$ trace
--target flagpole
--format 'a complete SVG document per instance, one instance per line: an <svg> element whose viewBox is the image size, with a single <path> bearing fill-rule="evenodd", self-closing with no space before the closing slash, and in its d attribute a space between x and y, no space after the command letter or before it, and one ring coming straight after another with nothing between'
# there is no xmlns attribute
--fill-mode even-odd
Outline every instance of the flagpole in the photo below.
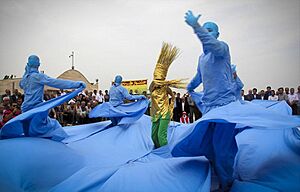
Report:
<svg viewBox="0 0 300 192"><path fill-rule="evenodd" d="M71 55L69 55L69 58L72 57L72 65L71 69L75 70L74 69L74 52L73 50Z"/></svg>
<svg viewBox="0 0 300 192"><path fill-rule="evenodd" d="M72 69L74 69L74 51L72 51Z"/></svg>

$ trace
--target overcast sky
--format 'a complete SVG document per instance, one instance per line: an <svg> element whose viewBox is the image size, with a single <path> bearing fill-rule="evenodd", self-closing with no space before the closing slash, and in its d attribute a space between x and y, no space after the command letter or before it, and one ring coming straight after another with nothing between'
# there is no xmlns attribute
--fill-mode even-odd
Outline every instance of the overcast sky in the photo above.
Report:
<svg viewBox="0 0 300 192"><path fill-rule="evenodd" d="M184 14L189 9L202 15L198 22L214 21L220 26L220 40L227 42L230 48L232 63L237 65L238 74L245 84L245 89L256 87L263 90L268 84L275 88L282 86L297 87L300 83L300 0L228 0L224 1L216 0L67 0L0 0L0 78L12 74L21 77L29 55L36 54L41 58L40 70L44 70L47 75L56 77L65 71L71 68L71 60L68 56L75 51L75 68L84 74L90 82L95 82L95 79L99 79L99 89L108 89L112 80L116 74L121 74L124 80L147 79L151 80L156 61L163 41L176 45L181 51L180 56L170 67L167 79L192 78L196 71L198 58L202 51L201 44L191 29L184 21Z"/></svg>

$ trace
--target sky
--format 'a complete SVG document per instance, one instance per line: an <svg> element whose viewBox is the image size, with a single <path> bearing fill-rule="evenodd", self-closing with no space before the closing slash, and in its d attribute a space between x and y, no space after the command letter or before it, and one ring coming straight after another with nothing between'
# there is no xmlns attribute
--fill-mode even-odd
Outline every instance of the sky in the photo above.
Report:
<svg viewBox="0 0 300 192"><path fill-rule="evenodd" d="M163 42L171 43L180 49L180 55L169 68L167 79L191 78L195 75L199 56L202 52L202 45L191 28L184 21L184 15L187 10L191 10L196 14L202 14L198 22L214 21L219 25L220 33L219 39L226 42L230 46L231 62L237 65L237 71L245 86L245 90L255 87L260 90L269 85L276 89L280 86L297 88L300 84L300 0L294 0L285 1L279 0L153 0L149 1L143 0L0 0L0 78L11 74L22 77L28 56L32 54L38 55L41 60L40 70L52 77L57 77L65 71L71 68L71 60L68 55L75 51L75 68L84 74L91 83L99 78L99 88L103 90L109 88L116 74L122 75L124 80L148 79L150 84L157 59ZM195 90L202 90L201 86Z"/></svg>

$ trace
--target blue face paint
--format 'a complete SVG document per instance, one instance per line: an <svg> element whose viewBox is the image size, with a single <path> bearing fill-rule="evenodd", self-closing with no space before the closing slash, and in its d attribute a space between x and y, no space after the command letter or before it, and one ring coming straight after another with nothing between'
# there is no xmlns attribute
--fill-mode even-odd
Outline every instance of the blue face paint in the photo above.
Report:
<svg viewBox="0 0 300 192"><path fill-rule="evenodd" d="M204 22L203 28L205 28L208 32L208 33L217 39L219 37L219 33L217 24L212 22L206 22L205 24Z"/></svg>
<svg viewBox="0 0 300 192"><path fill-rule="evenodd" d="M121 84L122 80L122 76L118 75L115 77L115 82L114 82L116 86L117 84L117 86Z"/></svg>

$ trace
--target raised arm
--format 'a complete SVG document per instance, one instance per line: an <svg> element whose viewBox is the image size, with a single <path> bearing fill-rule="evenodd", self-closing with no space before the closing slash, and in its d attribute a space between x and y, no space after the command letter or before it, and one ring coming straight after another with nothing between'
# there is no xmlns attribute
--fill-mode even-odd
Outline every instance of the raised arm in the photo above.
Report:
<svg viewBox="0 0 300 192"><path fill-rule="evenodd" d="M209 22L208 23L204 24L204 26L207 24L207 28L202 27L198 22L198 18L199 19L201 15L198 15L196 18L191 11L188 11L185 16L185 22L194 29L194 31L203 45L203 49L205 53L207 52L211 52L216 56L221 56L225 55L228 51L229 49L227 44L221 41L217 40L217 39L219 35L218 31L216 24ZM215 28L215 31L213 31L213 28ZM212 29L209 28L212 27Z"/></svg>

